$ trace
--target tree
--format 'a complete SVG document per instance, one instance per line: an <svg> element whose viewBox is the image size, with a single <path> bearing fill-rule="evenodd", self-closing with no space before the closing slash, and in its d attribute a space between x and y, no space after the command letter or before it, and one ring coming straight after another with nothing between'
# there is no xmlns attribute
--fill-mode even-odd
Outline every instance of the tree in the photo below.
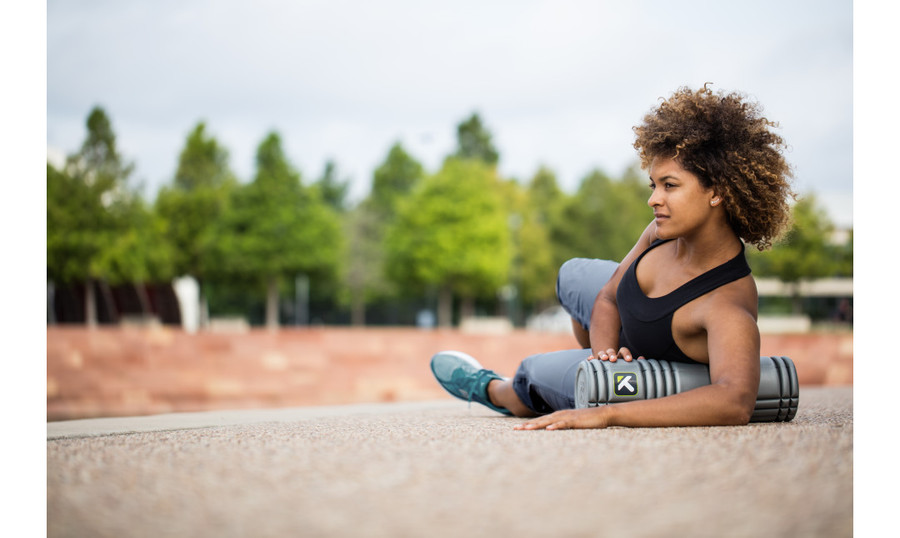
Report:
<svg viewBox="0 0 900 538"><path fill-rule="evenodd" d="M532 198L530 189L522 187L517 181L507 181L503 183L504 193L503 198L509 211L509 226L511 235L510 290L506 295L514 322L520 322L519 309L549 304L555 298L555 279L558 265L554 263L553 251L548 230L545 224L543 200Z"/></svg>
<svg viewBox="0 0 900 538"><path fill-rule="evenodd" d="M347 240L347 249L345 253L346 269L344 276L344 283L351 310L351 323L358 326L366 323L365 312L366 306L373 298L390 294L390 282L385 278L383 269L384 261L383 238L385 226L384 222L369 204L361 204L349 212L344 222L345 236Z"/></svg>
<svg viewBox="0 0 900 538"><path fill-rule="evenodd" d="M47 231L48 277L62 284L85 284L85 320L89 327L97 324L97 313L93 287L97 281L106 280L115 283L160 280L171 276L171 250L163 239L161 222L152 216L138 193L127 184L135 166L126 163L118 151L115 134L108 116L101 107L93 107L86 121L87 135L79 151L68 157L64 170L60 171L47 164Z"/></svg>
<svg viewBox="0 0 900 538"><path fill-rule="evenodd" d="M278 327L278 308L279 286L282 280L303 274L323 286L336 278L342 239L337 214L322 200L319 190L303 187L300 174L288 161L283 151L280 136L272 131L259 145L256 158L257 171L253 182L235 189L225 213L208 240L211 266L216 267L217 274L226 278L238 278L264 286L267 292L266 325L273 330Z"/></svg>
<svg viewBox="0 0 900 538"><path fill-rule="evenodd" d="M347 270L345 283L351 306L351 320L354 325L365 324L365 306L373 299L387 296L393 293L392 285L385 275L384 243L386 230L394 220L399 201L408 195L424 177L424 170L421 164L406 152L398 141L390 149L385 159L374 172L372 190L368 197L348 214L345 224L348 249L346 253Z"/></svg>
<svg viewBox="0 0 900 538"><path fill-rule="evenodd" d="M840 262L847 257L846 246L833 245L830 240L834 232L834 226L824 209L819 206L814 195L809 195L799 199L792 208L792 227L782 240L775 244L770 251L763 253L754 250L748 251L748 258L757 276L774 276L793 287L792 306L795 313L802 313L802 298L799 294L799 283L803 280L809 280L832 276L845 269L846 264ZM852 259L852 246L849 255Z"/></svg>
<svg viewBox="0 0 900 538"><path fill-rule="evenodd" d="M584 178L576 194L568 200L564 212L565 220L557 223L553 239L559 242L564 259L586 256L619 261L629 252L652 217L646 202L650 192L635 173L626 173L622 179L615 180L599 170L594 170Z"/></svg>
<svg viewBox="0 0 900 538"><path fill-rule="evenodd" d="M569 196L560 189L555 173L549 168L541 166L529 182L527 188L529 206L534 213L534 217L544 230L548 237L549 246L548 248L551 259L550 263L554 268L554 273L567 260L572 256L572 250L569 246L570 237L578 227L578 222L572 222L566 212L569 206ZM555 282L555 275L551 282Z"/></svg>
<svg viewBox="0 0 900 538"><path fill-rule="evenodd" d="M228 164L228 153L213 136L206 134L206 124L200 121L188 135L180 154L172 185L163 187L156 198L155 210L165 221L165 236L174 249L174 273L180 275L190 275L197 279L201 291L200 304L205 304L203 283L209 271L204 245L208 244L208 236L224 212L230 191L236 187L237 181Z"/></svg>
<svg viewBox="0 0 900 538"><path fill-rule="evenodd" d="M388 276L399 285L420 290L432 285L439 289L438 323L441 327L451 325L452 299L454 292L465 299L480 296L493 296L508 279L510 259L510 235L507 212L504 208L494 170L481 161L448 158L439 172L426 178L418 189L399 205L397 217L388 231L386 241Z"/></svg>
<svg viewBox="0 0 900 538"><path fill-rule="evenodd" d="M328 160L325 165L322 176L315 184L319 190L323 201L339 213L343 213L347 208L347 197L349 186L349 179L340 180L337 176L337 164L332 160Z"/></svg>
<svg viewBox="0 0 900 538"><path fill-rule="evenodd" d="M408 195L415 188L425 175L423 166L405 151L400 142L396 142L390 149L383 163L374 171L372 191L365 203L371 207L382 219L386 220L392 217L396 211L398 200Z"/></svg>
<svg viewBox="0 0 900 538"><path fill-rule="evenodd" d="M165 237L166 222L154 212L141 197L134 196L123 200L110 209L116 213L117 229L106 248L102 250L99 262L104 268L104 278L112 284L134 284L144 313L150 312L150 304L141 284L151 282L162 282L170 280L174 275L174 263L175 251Z"/></svg>
<svg viewBox="0 0 900 538"><path fill-rule="evenodd" d="M479 113L474 113L467 119L460 123L457 127L457 139L458 147L454 156L463 159L475 159L480 160L490 165L496 165L499 159L499 154L493 144L491 134L482 123Z"/></svg>

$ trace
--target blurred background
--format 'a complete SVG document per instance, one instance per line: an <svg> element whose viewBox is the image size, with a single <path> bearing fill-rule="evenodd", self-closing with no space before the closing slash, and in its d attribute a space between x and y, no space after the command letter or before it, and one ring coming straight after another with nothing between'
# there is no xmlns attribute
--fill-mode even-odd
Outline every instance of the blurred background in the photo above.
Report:
<svg viewBox="0 0 900 538"><path fill-rule="evenodd" d="M744 93L760 103L787 142L795 176L794 228L770 252L747 251L759 286L763 354L792 356L804 384L851 384L853 352L852 2L765 1L747 5L712 1L492 2L173 2L49 1L47 5L47 410L48 420L206 409L445 398L426 365L433 352L452 347L470 352L508 376L525 355L576 346L554 294L556 270L569 257L623 258L650 219L648 178L637 164L631 128L659 101L683 85Z"/></svg>

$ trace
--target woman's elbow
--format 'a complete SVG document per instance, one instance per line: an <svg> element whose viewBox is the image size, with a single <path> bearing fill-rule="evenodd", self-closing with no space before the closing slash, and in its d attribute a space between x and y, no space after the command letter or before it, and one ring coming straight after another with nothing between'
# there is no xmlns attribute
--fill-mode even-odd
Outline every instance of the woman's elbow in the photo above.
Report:
<svg viewBox="0 0 900 538"><path fill-rule="evenodd" d="M744 390L729 391L731 394L726 398L721 408L723 421L725 425L745 425L750 422L755 409L756 401L756 393L750 393Z"/></svg>
<svg viewBox="0 0 900 538"><path fill-rule="evenodd" d="M733 406L733 408L728 415L728 424L737 426L746 425L751 421L755 406L749 406L742 404Z"/></svg>

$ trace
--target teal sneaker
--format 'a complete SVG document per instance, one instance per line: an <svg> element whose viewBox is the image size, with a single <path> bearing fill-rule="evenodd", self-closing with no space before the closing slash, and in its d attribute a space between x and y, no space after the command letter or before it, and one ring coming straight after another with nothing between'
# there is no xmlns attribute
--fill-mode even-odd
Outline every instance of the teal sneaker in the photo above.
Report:
<svg viewBox="0 0 900 538"><path fill-rule="evenodd" d="M487 391L488 384L495 379L506 380L503 377L490 370L485 369L472 357L464 353L456 351L443 351L434 355L431 360L431 369L435 377L442 387L455 397L470 402L474 401L486 406L495 411L507 415L513 415L510 411L504 408L493 405L490 401Z"/></svg>

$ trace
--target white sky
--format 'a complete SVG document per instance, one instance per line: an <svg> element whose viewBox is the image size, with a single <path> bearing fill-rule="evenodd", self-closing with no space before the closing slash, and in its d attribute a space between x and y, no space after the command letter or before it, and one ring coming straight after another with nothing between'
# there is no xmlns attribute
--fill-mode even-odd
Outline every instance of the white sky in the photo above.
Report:
<svg viewBox="0 0 900 538"><path fill-rule="evenodd" d="M351 198L358 201L370 190L372 173L396 140L433 172L455 145L455 125L477 110L500 150L500 172L526 181L545 163L570 193L595 166L616 175L635 160L631 129L658 100L682 85L699 86L708 81L717 89L742 91L760 101L768 117L780 123L800 192L815 192L838 223L850 224L852 217L853 54L852 3L848 0L725 2L719 0L493 1L284 1L178 0L172 1L50 0L47 5L47 143L50 154L73 153L84 139L86 115L94 104L102 105L112 119L123 154L137 165L136 177L152 199L160 185L170 182L186 135L200 119L231 154L231 166L244 182L253 177L255 148L270 129L280 132L289 158L308 181L319 177L328 158L335 159L341 177L352 179Z"/></svg>

